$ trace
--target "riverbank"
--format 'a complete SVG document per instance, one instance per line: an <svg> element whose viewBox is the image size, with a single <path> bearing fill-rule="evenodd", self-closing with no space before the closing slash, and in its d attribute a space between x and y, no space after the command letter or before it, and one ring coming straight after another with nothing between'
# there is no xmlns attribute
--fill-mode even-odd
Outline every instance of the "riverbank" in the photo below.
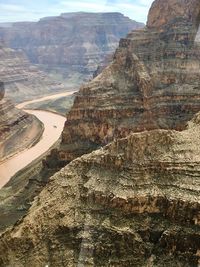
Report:
<svg viewBox="0 0 200 267"><path fill-rule="evenodd" d="M29 149L39 142L42 137L44 130L44 126L42 122L35 116L31 114L32 120L32 122L28 125L19 130L17 133L12 133L8 140L3 141L5 142L0 143L0 165L7 161L8 159L13 157L18 154L27 149ZM1 175L0 173L0 177L1 179Z"/></svg>
<svg viewBox="0 0 200 267"><path fill-rule="evenodd" d="M54 99L46 100L41 102L29 104L25 107L28 109L35 110L43 110L53 112L61 115L66 116L71 109L73 105L75 97L76 97L76 93L73 94L68 96L65 96Z"/></svg>
<svg viewBox="0 0 200 267"><path fill-rule="evenodd" d="M37 140L33 140L30 146L26 146L24 150L19 150L17 154L12 155L8 155L7 159L0 162L0 189L10 180L10 178L33 161L45 153L59 138L63 129L64 123L66 119L63 115L56 114L50 111L36 110L25 110L25 106L26 107L32 104L45 102L43 101L56 100L65 97L71 96L78 91L68 91L63 93L59 93L52 95L42 97L38 99L26 101L15 106L19 109L23 109L28 113L36 117L37 121L43 124L43 134L38 137ZM32 131L28 136L24 136L24 140L31 140Z"/></svg>
<svg viewBox="0 0 200 267"><path fill-rule="evenodd" d="M48 144L49 148L43 153L44 150L39 153L33 158L32 150L30 150L28 158L30 162L29 164L26 162L22 162L23 158L27 158L26 154L20 152L14 162L10 159L5 165L0 166L0 174L3 173L6 175L2 181L0 187L0 232L4 231L8 227L12 225L22 218L27 211L30 205L34 198L42 189L47 182L49 178L57 171L53 169L53 170L44 169L42 164L43 160L50 151L57 148L59 143L59 137L63 129L63 126L65 121L65 117L54 114L50 112L47 112L48 116L50 119L51 124L48 133L46 130L45 137L46 133L51 135L54 130L58 129L56 124L52 122L57 121L57 117L51 117L54 116L59 116L62 120L62 124L60 128L60 134L57 135L55 142L52 140L51 144ZM27 111L38 116L38 112L46 112L44 111L39 111L31 110ZM58 94L53 96L49 96L48 98L59 99L60 94ZM19 104L23 108L27 105L27 101L25 103L18 104L18 108L20 107ZM44 98L35 100L33 100L42 103L43 100L44 102ZM17 158L21 155L21 160L19 160L19 166L17 162ZM75 92L67 92L66 94L72 95ZM11 168L12 173L8 173L10 168ZM46 124L44 122L44 129ZM2 168L5 170L2 172ZM1 175L0 178L1 181Z"/></svg>
<svg viewBox="0 0 200 267"><path fill-rule="evenodd" d="M29 148L35 144L39 141L43 133L43 124L34 116L16 108L11 100L5 98L0 101L0 130L1 134L0 141L0 163L6 160L13 155L17 154L25 149Z"/></svg>
<svg viewBox="0 0 200 267"><path fill-rule="evenodd" d="M45 111L27 110L25 111L36 116L44 125L44 131L42 137L38 143L34 146L12 157L0 164L0 189L10 180L10 178L20 170L25 167L29 164L47 151L59 138L63 129L64 123L66 119L63 116L49 112Z"/></svg>
<svg viewBox="0 0 200 267"><path fill-rule="evenodd" d="M59 98L68 96L72 95L76 92L78 91L76 90L72 90L74 91L63 92L65 93L60 93L56 94L43 97L42 97L38 99L27 101L24 102L19 104L16 106L18 109L22 109L26 108L26 106L37 103L43 102L49 100L54 100L59 99Z"/></svg>

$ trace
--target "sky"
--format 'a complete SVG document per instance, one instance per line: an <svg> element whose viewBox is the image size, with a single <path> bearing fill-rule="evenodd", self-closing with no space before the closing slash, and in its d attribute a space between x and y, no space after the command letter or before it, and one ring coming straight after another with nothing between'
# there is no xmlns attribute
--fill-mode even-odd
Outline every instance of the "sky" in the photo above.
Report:
<svg viewBox="0 0 200 267"><path fill-rule="evenodd" d="M137 21L146 23L148 11L150 7L153 0L0 0L0 22L28 21L34 21L38 20L43 17L50 16L58 16L60 13L86 11L84 12L120 12L132 19Z"/></svg>

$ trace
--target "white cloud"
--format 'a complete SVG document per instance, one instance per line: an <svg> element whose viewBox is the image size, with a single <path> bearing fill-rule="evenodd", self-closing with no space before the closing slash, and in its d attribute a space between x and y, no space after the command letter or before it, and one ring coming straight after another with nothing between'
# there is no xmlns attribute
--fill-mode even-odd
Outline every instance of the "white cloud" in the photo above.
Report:
<svg viewBox="0 0 200 267"><path fill-rule="evenodd" d="M43 17L48 16L57 16L61 13L82 11L89 12L120 12L129 17L137 21L146 22L146 18L148 13L149 8L153 0L90 0L36 0L32 1L24 0L0 0L0 6L1 14L0 21L8 21L37 20Z"/></svg>
<svg viewBox="0 0 200 267"><path fill-rule="evenodd" d="M64 9L65 7L67 12L75 11L79 11L100 12L120 12L126 15L135 20L140 21L146 22L146 18L148 13L149 8L153 0L144 0L134 1L126 0L122 1L118 0L114 2L106 1L100 1L100 0L97 2L89 0L84 1L84 0L75 1L69 0L70 1L64 0L60 1L60 6L63 6Z"/></svg>
<svg viewBox="0 0 200 267"><path fill-rule="evenodd" d="M139 0L139 4L143 5L147 7L149 7L152 3L154 1L150 0Z"/></svg>
<svg viewBox="0 0 200 267"><path fill-rule="evenodd" d="M104 3L99 3L101 2L97 3L88 1L63 1L60 3L63 7L67 8L81 11L83 10L84 11L88 10L89 11L97 11L95 12L101 11L106 8ZM108 6L107 8L109 8Z"/></svg>

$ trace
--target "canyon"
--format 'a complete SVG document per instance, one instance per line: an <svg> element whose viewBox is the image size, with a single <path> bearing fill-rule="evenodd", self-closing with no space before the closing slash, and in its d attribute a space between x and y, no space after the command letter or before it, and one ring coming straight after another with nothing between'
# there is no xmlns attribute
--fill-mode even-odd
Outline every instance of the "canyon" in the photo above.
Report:
<svg viewBox="0 0 200 267"><path fill-rule="evenodd" d="M40 96L51 94L60 91L64 91L64 87L63 84L56 82L52 79L46 74L40 70L35 66L32 65L28 59L23 51L17 51L10 48L6 47L5 43L0 39L0 79L4 84L6 91L6 97L10 98L15 102L22 102L27 99L31 99L36 98Z"/></svg>
<svg viewBox="0 0 200 267"><path fill-rule="evenodd" d="M5 91L4 84L2 81L0 84L0 144L0 162L13 155L31 146L39 140L42 134L43 130L43 125L36 117L17 109L12 102L12 101L4 97ZM0 176L1 179L1 173Z"/></svg>
<svg viewBox="0 0 200 267"><path fill-rule="evenodd" d="M72 108L67 116L60 144L54 148L48 156L37 164L37 169L26 170L26 180L24 188L20 187L20 192L6 200L0 196L3 200L0 209L5 209L5 205L15 201L21 193L21 206L26 202L22 192L26 192L29 202L9 228L2 227L0 238L0 266L38 267L43 266L116 266L198 267L200 263L200 155L200 112L200 92L199 88L200 72L200 47L195 41L199 24L200 0L155 0L150 9L146 27L129 33L127 37L121 39L110 65L104 68L101 74L83 86L77 94ZM21 182L22 172L3 189L4 194ZM11 215L7 212L7 219Z"/></svg>
<svg viewBox="0 0 200 267"><path fill-rule="evenodd" d="M199 181L200 161L199 155L200 114L198 114L189 122L187 130L180 132L173 130L155 130L132 134L125 138L117 140L101 149L76 159L53 176L42 191L35 199L27 215L16 223L12 228L1 235L0 242L0 266L30 266L37 267L46 265L53 266L154 266L188 266L198 266L199 259L200 239L200 199L199 195L200 185Z"/></svg>
<svg viewBox="0 0 200 267"><path fill-rule="evenodd" d="M126 38L122 38L116 51L113 60L109 66L105 68L100 75L90 82L82 86L75 99L74 105L67 116L67 120L63 131L61 143L57 158L64 165L77 157L82 155L107 144L116 138L120 138L125 137L132 132L140 132L145 130L162 129L170 129L181 130L185 129L187 123L200 109L200 95L199 90L200 68L200 48L199 43L194 42L198 28L190 19L191 10L182 8L183 4L181 1L175 1L177 3L177 17L171 14L168 19L167 13L172 9L172 4L166 5L161 1L161 15L158 7L159 3L150 10L149 16L146 28L131 32ZM54 159L49 157L49 166ZM163 22L163 17L169 20ZM193 18L197 20L196 13ZM184 15L179 17L179 12Z"/></svg>
<svg viewBox="0 0 200 267"><path fill-rule="evenodd" d="M119 13L98 13L77 12L73 13L64 13L59 16L42 18L37 22L23 22L13 23L8 27L0 27L0 38L2 38L8 47L15 49L21 49L28 57L32 64L37 64L41 69L53 74L53 77L62 81L66 84L72 84L76 85L91 78L93 73L106 55L113 53L117 47L121 37L125 37L127 33L134 29L144 27L144 24L132 20Z"/></svg>
<svg viewBox="0 0 200 267"><path fill-rule="evenodd" d="M17 151L17 154L7 159L0 163L0 188L9 182L10 178L14 175L19 171L30 164L36 159L41 156L52 147L59 138L62 131L65 119L64 117L54 113L40 110L34 111L30 110L26 110L26 113L33 115L40 121L43 125L44 130L40 139L32 146L27 149L22 150L24 151ZM29 136L26 136L26 139L30 138ZM17 139L21 142L24 140Z"/></svg>

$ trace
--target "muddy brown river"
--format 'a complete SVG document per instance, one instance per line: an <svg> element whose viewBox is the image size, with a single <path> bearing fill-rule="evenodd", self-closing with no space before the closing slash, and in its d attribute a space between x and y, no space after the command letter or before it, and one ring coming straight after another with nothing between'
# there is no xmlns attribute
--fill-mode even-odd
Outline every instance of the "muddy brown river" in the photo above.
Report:
<svg viewBox="0 0 200 267"><path fill-rule="evenodd" d="M44 132L40 141L34 146L30 148L23 151L0 164L0 189L10 180L10 178L20 170L25 167L29 164L47 151L59 138L63 129L64 123L66 118L60 115L52 113L47 111L31 110L24 110L27 112L36 116L44 125ZM25 104L20 104L21 109ZM35 102L39 102L36 99Z"/></svg>

